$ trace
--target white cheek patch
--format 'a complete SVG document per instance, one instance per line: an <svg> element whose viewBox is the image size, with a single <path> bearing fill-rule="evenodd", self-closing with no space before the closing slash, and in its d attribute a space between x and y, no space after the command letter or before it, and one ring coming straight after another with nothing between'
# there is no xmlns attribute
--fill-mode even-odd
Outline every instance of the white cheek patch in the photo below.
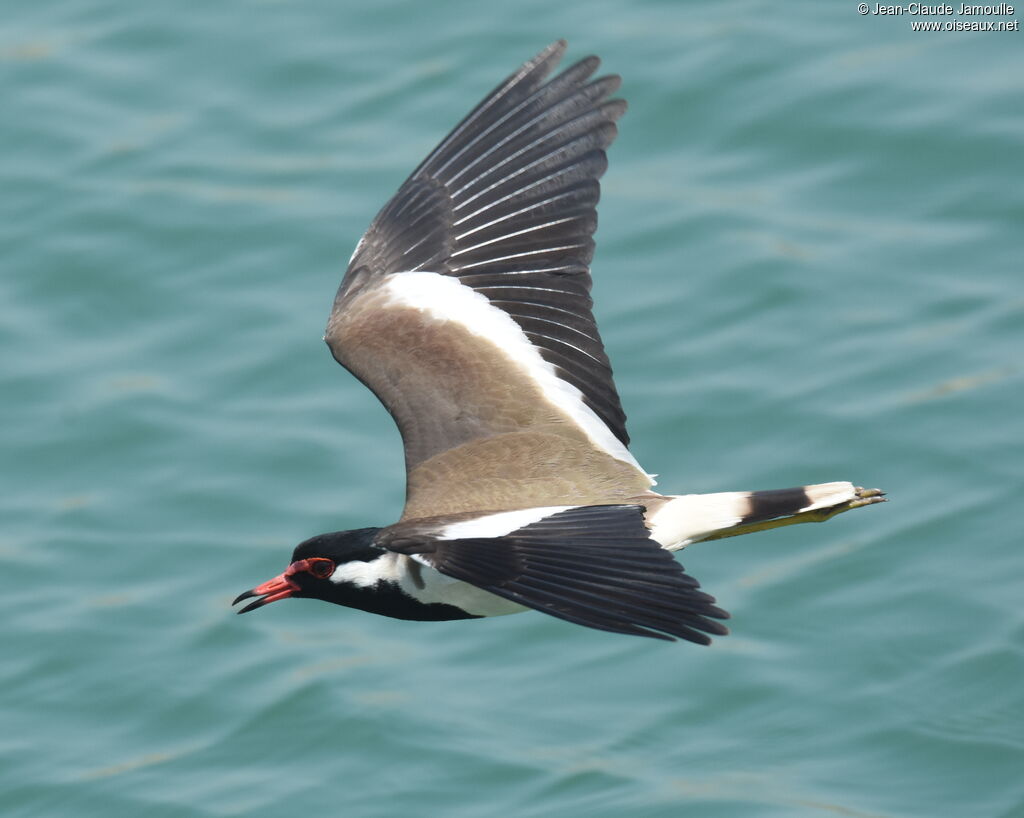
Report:
<svg viewBox="0 0 1024 818"><path fill-rule="evenodd" d="M365 588L374 586L381 581L387 581L396 582L399 577L399 572L396 562L397 554L385 553L371 561L353 561L344 563L338 566L330 578L331 582L338 584L346 583Z"/></svg>
<svg viewBox="0 0 1024 818"><path fill-rule="evenodd" d="M388 275L382 282L394 303L415 308L438 320L455 322L484 341L497 347L531 381L538 387L546 400L569 418L588 438L596 448L644 473L634 457L585 402L579 389L557 376L555 367L544 359L512 317L502 310L491 305L487 297L462 284L457 278L430 272L405 272Z"/></svg>

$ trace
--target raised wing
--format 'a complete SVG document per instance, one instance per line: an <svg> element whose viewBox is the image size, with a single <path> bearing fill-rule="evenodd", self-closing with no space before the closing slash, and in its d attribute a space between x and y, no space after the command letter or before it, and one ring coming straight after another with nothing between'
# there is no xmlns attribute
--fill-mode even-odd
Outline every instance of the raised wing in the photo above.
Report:
<svg viewBox="0 0 1024 818"><path fill-rule="evenodd" d="M675 637L706 645L711 641L708 634L723 635L729 632L718 620L729 617L668 552L650 538L644 523L644 507L633 505L534 509L537 518L501 536L485 536L489 529L501 531L502 522L526 512L507 513L441 526L431 533L421 524L398 524L378 534L378 544L395 552L417 555L443 573L520 604L575 623L602 630L671 640Z"/></svg>
<svg viewBox="0 0 1024 818"><path fill-rule="evenodd" d="M589 263L593 253L600 177L606 168L605 149L613 139L625 102L607 99L619 86L618 76L590 79L600 61L588 57L544 83L566 47L560 40L531 60L488 95L434 150L380 212L357 247L336 298L325 337L335 358L373 390L396 419L403 437L409 481L406 516L546 504L562 496L593 502L613 502L645 491L652 483L628 452L624 416L591 309ZM577 466L571 485L557 474ZM455 484L475 480L476 488L468 494Z"/></svg>

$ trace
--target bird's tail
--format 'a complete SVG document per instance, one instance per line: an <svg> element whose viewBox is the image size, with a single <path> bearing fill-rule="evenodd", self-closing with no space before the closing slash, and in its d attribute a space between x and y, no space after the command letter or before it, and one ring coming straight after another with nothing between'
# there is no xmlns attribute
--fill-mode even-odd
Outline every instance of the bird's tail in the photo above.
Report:
<svg viewBox="0 0 1024 818"><path fill-rule="evenodd" d="M647 520L653 538L669 550L678 550L694 542L739 535L802 522L822 522L844 511L884 501L884 492L878 489L864 489L847 482L832 482L777 490L728 492L721 493L668 496L663 503L649 505Z"/></svg>

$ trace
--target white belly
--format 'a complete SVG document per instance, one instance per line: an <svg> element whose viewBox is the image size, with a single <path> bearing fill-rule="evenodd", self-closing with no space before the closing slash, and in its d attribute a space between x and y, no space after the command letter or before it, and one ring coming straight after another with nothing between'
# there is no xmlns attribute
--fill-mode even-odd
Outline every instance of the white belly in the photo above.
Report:
<svg viewBox="0 0 1024 818"><path fill-rule="evenodd" d="M465 582L446 576L427 564L410 556L395 554L395 576L403 592L426 604L439 603L457 606L473 616L497 616L521 612L527 608ZM415 564L410 566L410 562L415 560Z"/></svg>

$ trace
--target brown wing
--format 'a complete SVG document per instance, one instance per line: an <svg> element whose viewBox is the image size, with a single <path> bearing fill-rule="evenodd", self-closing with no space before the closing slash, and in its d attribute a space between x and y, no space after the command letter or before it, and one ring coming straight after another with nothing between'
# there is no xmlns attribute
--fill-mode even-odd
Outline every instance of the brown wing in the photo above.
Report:
<svg viewBox="0 0 1024 818"><path fill-rule="evenodd" d="M625 419L591 309L589 263L592 256L600 176L606 168L605 148L613 140L625 102L606 99L619 86L617 76L589 81L599 62L589 57L544 83L566 46L559 41L530 61L492 92L446 137L381 211L357 247L336 298L325 338L336 358L375 392L397 421L406 447L410 505L417 509L441 501L445 511L507 507L509 481L525 485L520 491L544 496L514 499L531 506L572 488L563 476L576 466L578 490L599 503L634 495L651 484L626 449ZM477 476L477 494L444 502L458 484ZM482 494L506 497L505 505L478 505ZM490 475L498 456L504 477Z"/></svg>

